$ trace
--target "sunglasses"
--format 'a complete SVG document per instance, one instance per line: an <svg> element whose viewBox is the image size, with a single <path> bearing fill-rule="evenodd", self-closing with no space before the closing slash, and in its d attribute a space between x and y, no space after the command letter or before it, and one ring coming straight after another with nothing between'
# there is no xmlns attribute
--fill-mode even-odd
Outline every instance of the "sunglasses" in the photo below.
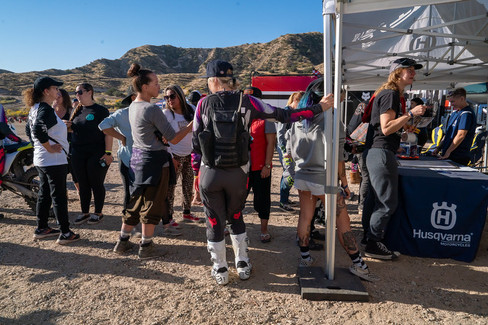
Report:
<svg viewBox="0 0 488 325"><path fill-rule="evenodd" d="M83 94L83 90L81 90L73 92L76 94L74 95L82 95Z"/></svg>
<svg viewBox="0 0 488 325"><path fill-rule="evenodd" d="M166 100L170 100L169 99L173 100L177 97L176 96L175 94L172 94L168 96L164 96L165 101Z"/></svg>

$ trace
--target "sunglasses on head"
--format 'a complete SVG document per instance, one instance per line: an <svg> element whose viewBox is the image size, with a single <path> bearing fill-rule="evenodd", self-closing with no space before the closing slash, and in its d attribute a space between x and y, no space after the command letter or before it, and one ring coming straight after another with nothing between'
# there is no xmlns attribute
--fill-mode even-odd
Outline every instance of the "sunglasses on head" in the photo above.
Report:
<svg viewBox="0 0 488 325"><path fill-rule="evenodd" d="M176 96L175 94L172 94L168 96L164 96L165 101L166 100L170 100L169 99L173 100L177 97Z"/></svg>
<svg viewBox="0 0 488 325"><path fill-rule="evenodd" d="M75 91L75 95L82 95L83 94L83 90L77 90L79 91Z"/></svg>

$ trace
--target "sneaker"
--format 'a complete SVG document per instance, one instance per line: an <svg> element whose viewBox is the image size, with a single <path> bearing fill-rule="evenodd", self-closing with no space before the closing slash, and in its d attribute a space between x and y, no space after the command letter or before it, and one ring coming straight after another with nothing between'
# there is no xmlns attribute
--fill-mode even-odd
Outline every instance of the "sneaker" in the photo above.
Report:
<svg viewBox="0 0 488 325"><path fill-rule="evenodd" d="M36 229L34 235L34 239L41 239L55 236L59 236L60 232L61 231L57 229L53 229L49 227L48 227L44 229Z"/></svg>
<svg viewBox="0 0 488 325"><path fill-rule="evenodd" d="M286 212L292 212L296 211L294 209L289 206L291 205L284 203L286 204L280 203L279 206L280 209Z"/></svg>
<svg viewBox="0 0 488 325"><path fill-rule="evenodd" d="M316 240L325 241L325 234L322 234L317 230L311 232L311 238Z"/></svg>
<svg viewBox="0 0 488 325"><path fill-rule="evenodd" d="M221 269L216 270L212 268L211 275L216 281L218 285L224 285L228 284L229 281L228 270L226 267L219 268Z"/></svg>
<svg viewBox="0 0 488 325"><path fill-rule="evenodd" d="M308 258L304 259L305 258L300 258L299 267L306 267L311 266L314 262L315 261L310 255Z"/></svg>
<svg viewBox="0 0 488 325"><path fill-rule="evenodd" d="M299 202L295 202L288 200L287 204L289 205L287 206L294 207L299 207Z"/></svg>
<svg viewBox="0 0 488 325"><path fill-rule="evenodd" d="M265 234L261 233L260 236L260 241L263 243L269 243L271 240L271 235L268 233Z"/></svg>
<svg viewBox="0 0 488 325"><path fill-rule="evenodd" d="M156 250L153 242L150 242L150 243L142 245L142 243L139 247L138 255L139 259L148 259L155 258L160 256Z"/></svg>
<svg viewBox="0 0 488 325"><path fill-rule="evenodd" d="M166 236L173 236L171 237L181 236L182 234L182 232L181 232L175 228L170 226L166 227L163 227L163 235Z"/></svg>
<svg viewBox="0 0 488 325"><path fill-rule="evenodd" d="M239 261L236 266L237 272L238 273L241 280L245 280L249 279L251 274L252 268L252 266L250 262L249 263L244 261Z"/></svg>
<svg viewBox="0 0 488 325"><path fill-rule="evenodd" d="M397 258L398 256L391 251L381 242L377 242L370 240L368 240L365 251L365 256L368 257L384 260L391 260Z"/></svg>
<svg viewBox="0 0 488 325"><path fill-rule="evenodd" d="M91 215L91 217L89 219L87 223L90 224L97 224L101 222L104 217L105 216L101 215L93 214L95 215Z"/></svg>
<svg viewBox="0 0 488 325"><path fill-rule="evenodd" d="M173 219L171 219L169 223L169 226L175 229L181 229L182 227Z"/></svg>
<svg viewBox="0 0 488 325"><path fill-rule="evenodd" d="M183 214L183 221L188 222L194 222L199 223L203 222L203 219L197 217L192 214Z"/></svg>
<svg viewBox="0 0 488 325"><path fill-rule="evenodd" d="M355 264L353 264L353 265L349 267L349 271L353 274L364 280L372 282L375 282L379 280L379 277L371 273L369 269L364 269L359 266Z"/></svg>
<svg viewBox="0 0 488 325"><path fill-rule="evenodd" d="M90 220L90 214L82 214L80 215L75 219L74 224L76 225L80 225L88 221L89 218Z"/></svg>
<svg viewBox="0 0 488 325"><path fill-rule="evenodd" d="M116 244L113 250L116 253L121 255L122 254L132 249L134 245L128 240L130 239L125 240L121 240L119 239Z"/></svg>
<svg viewBox="0 0 488 325"><path fill-rule="evenodd" d="M57 244L61 245L65 245L79 240L80 239L80 235L78 234L76 234L71 231L69 231L69 233L67 235L61 234L58 238L56 242Z"/></svg>

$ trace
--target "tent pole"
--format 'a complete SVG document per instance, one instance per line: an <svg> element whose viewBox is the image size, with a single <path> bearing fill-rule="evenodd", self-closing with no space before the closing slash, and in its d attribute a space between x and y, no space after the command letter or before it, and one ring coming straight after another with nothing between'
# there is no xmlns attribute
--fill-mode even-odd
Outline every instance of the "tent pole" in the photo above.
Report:
<svg viewBox="0 0 488 325"><path fill-rule="evenodd" d="M487 173L488 169L488 141L485 141L484 155L483 160L482 166L484 167L482 170ZM488 99L487 101L487 105L485 117L485 131L488 130ZM482 113L483 115L483 112Z"/></svg>
<svg viewBox="0 0 488 325"><path fill-rule="evenodd" d="M333 180L338 178L333 176L338 174L333 174L333 168L332 164L333 158L333 133L332 135L333 127L332 122L333 120L332 109L326 112L324 121L325 141L325 157L326 181L325 202L324 209L327 221L327 229L325 257L325 274L329 280L334 280L335 256L335 196L333 193ZM323 2L324 30L324 93L329 94L333 92L332 85L332 56L333 38L332 25L335 14L335 0L328 0ZM341 107L336 105L334 107Z"/></svg>

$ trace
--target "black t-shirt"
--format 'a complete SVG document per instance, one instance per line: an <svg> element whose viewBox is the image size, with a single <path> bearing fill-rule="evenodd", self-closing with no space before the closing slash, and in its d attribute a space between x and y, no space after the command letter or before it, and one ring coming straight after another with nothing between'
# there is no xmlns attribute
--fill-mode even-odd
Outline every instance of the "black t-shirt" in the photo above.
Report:
<svg viewBox="0 0 488 325"><path fill-rule="evenodd" d="M98 127L102 120L109 115L108 109L98 104L95 104L91 106L85 106L77 113L72 121L72 131L73 131L71 144L74 146L81 146L92 145L97 148L105 144L105 135Z"/></svg>
<svg viewBox="0 0 488 325"><path fill-rule="evenodd" d="M371 124L374 132L372 148L379 148L391 150L396 153L399 147L401 138L398 132L385 136L381 130L380 119L380 115L386 113L390 109L394 110L395 114L395 119L402 115L401 110L401 101L399 92L393 90L387 89L380 92L374 99L371 115Z"/></svg>

